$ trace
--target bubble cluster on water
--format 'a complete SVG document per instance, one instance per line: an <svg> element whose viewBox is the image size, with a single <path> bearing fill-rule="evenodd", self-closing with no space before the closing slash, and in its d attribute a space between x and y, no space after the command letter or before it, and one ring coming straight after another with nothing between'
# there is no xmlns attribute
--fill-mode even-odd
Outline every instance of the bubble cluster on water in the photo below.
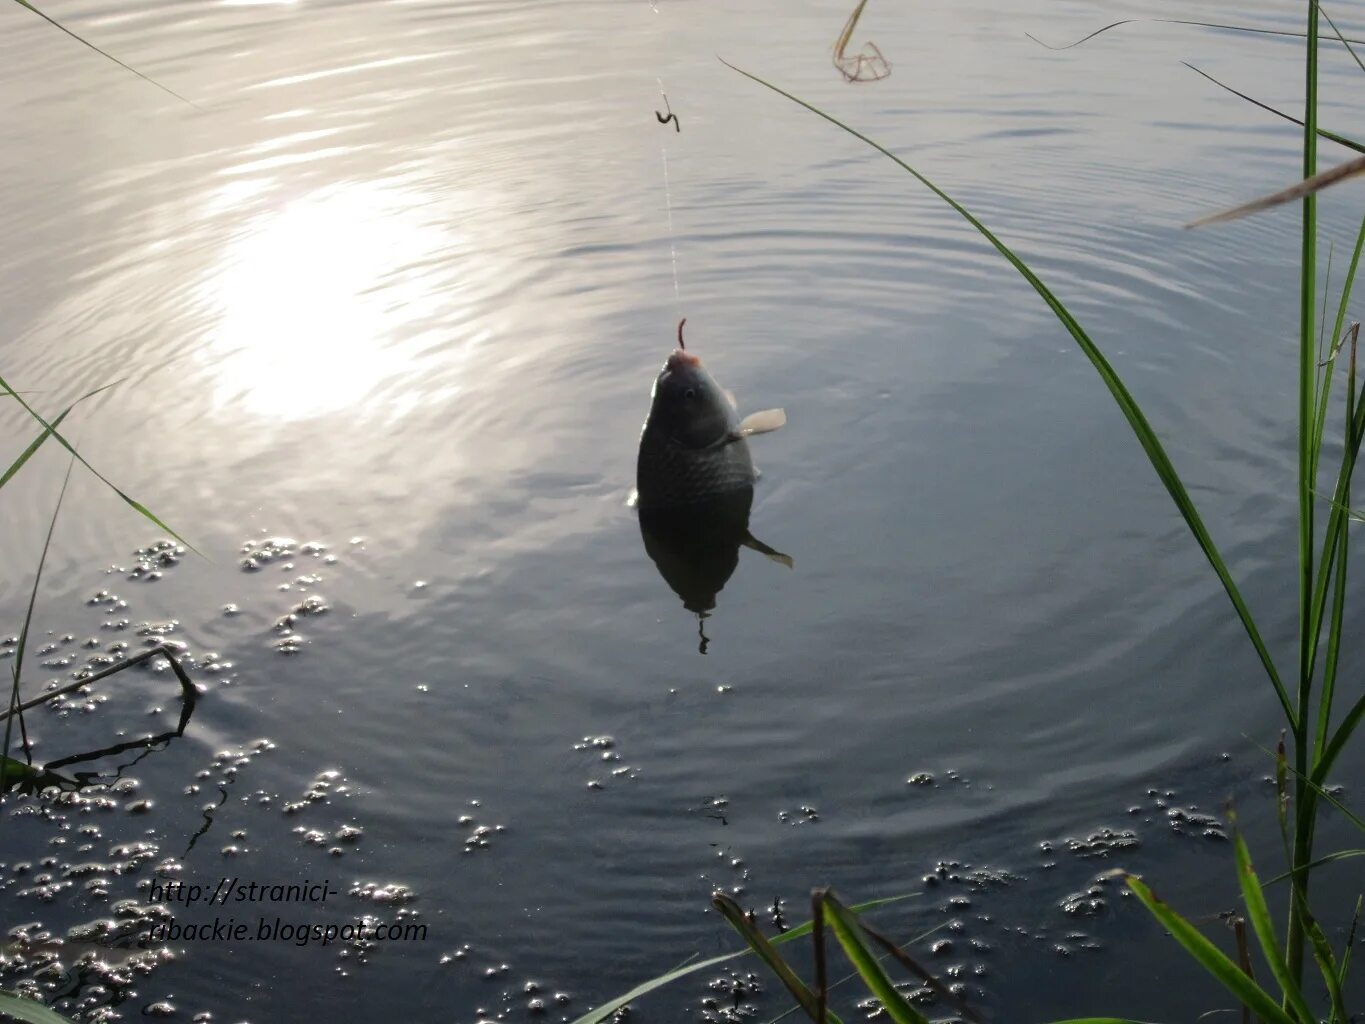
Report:
<svg viewBox="0 0 1365 1024"><path fill-rule="evenodd" d="M506 824L480 822L474 813L466 812L458 816L456 823L464 834L463 838L462 853L467 854L490 848L495 837L506 832ZM471 799L468 803L469 807L476 811L482 806L481 800Z"/></svg>
<svg viewBox="0 0 1365 1024"><path fill-rule="evenodd" d="M589 789L600 790L606 787L607 782L621 780L638 778L639 772L637 768L622 763L621 754L615 749L617 744L615 738L609 735L584 736L581 741L574 744L572 749L576 752L594 754L602 767L588 779L587 785Z"/></svg>
<svg viewBox="0 0 1365 1024"><path fill-rule="evenodd" d="M495 994L501 1009L479 1006L475 1011L475 1019L490 1024L517 1019L533 1021L548 1020L550 1014L557 1013L559 1022L567 1022L569 1018L566 1012L573 999L567 991L547 988L537 979L531 977L515 983L511 966L502 962L494 962L483 967L477 972L484 982L508 985ZM466 944L441 957L440 963L467 964L472 947ZM625 1020L624 1016L614 1015L607 1020Z"/></svg>
<svg viewBox="0 0 1365 1024"><path fill-rule="evenodd" d="M1173 834L1216 841L1226 841L1228 837L1226 823L1218 817L1201 811L1196 804L1176 805L1176 791L1172 789L1161 790L1150 787L1146 792L1149 803L1147 807L1135 806L1128 809L1131 816L1144 816L1144 822L1151 823L1154 818L1164 820Z"/></svg>
<svg viewBox="0 0 1365 1024"><path fill-rule="evenodd" d="M1067 837L1062 841L1067 850L1076 856L1083 859L1108 858L1117 853L1136 849L1140 844L1137 833L1131 830L1116 830L1105 825L1083 837ZM1041 853L1046 856L1053 853L1054 847L1050 841L1044 841L1038 845Z"/></svg>
<svg viewBox="0 0 1365 1024"><path fill-rule="evenodd" d="M802 804L794 811L782 809L777 812L777 817L780 822L793 826L816 823L820 821L820 815L818 810L814 805Z"/></svg>
<svg viewBox="0 0 1365 1024"><path fill-rule="evenodd" d="M907 785L916 787L931 788L937 787L940 783L939 776L932 772L926 771L917 771L908 776L906 780ZM960 785L964 788L971 789L973 784L971 780L963 776L957 769L942 769L941 776L946 782ZM993 788L987 785L987 789Z"/></svg>
<svg viewBox="0 0 1365 1024"><path fill-rule="evenodd" d="M339 858L361 845L366 829L352 818L329 825L297 825L291 830L303 845L323 849L332 857ZM300 814L316 806L329 806L334 799L348 799L354 795L353 788L338 769L325 769L315 774L300 799L286 802L280 806L283 814L292 816ZM264 805L267 800L257 800Z"/></svg>
<svg viewBox="0 0 1365 1024"><path fill-rule="evenodd" d="M705 983L706 994L700 998L700 1020L709 1024L734 1024L754 1018L760 1011L760 996L763 991L762 982L756 973L730 969L724 973L710 978Z"/></svg>

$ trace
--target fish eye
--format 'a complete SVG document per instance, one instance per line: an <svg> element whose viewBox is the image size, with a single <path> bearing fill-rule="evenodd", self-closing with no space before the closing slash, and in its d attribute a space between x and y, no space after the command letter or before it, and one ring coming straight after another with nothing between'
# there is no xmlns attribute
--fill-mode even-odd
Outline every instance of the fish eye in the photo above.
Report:
<svg viewBox="0 0 1365 1024"><path fill-rule="evenodd" d="M696 394L695 389L689 388L684 391L684 398L687 400L692 400L696 398Z"/></svg>

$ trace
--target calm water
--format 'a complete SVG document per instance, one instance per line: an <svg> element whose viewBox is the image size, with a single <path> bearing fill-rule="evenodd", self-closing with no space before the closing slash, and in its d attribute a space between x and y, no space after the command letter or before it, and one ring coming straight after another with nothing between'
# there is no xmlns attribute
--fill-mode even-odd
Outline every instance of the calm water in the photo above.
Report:
<svg viewBox="0 0 1365 1024"><path fill-rule="evenodd" d="M1186 71L1182 58L1286 108L1302 91L1296 41L1142 24L1056 54L1023 36L1067 41L1118 17L1191 17L1176 3L872 3L854 41L873 38L895 67L882 83L845 85L827 59L849 4L650 2L49 2L50 13L201 105L193 111L95 56L13 4L0 5L0 371L50 416L93 386L126 378L67 422L87 458L202 549L153 579L127 576L157 533L84 472L73 477L42 586L29 689L85 665L84 639L141 645L140 625L172 622L208 690L184 739L124 770L125 790L5 818L0 923L56 932L109 917L169 857L187 882L331 880L327 905L232 907L239 917L339 924L358 915L428 925L428 939L358 951L245 942L172 943L179 956L124 985L82 992L130 1020L158 1002L217 1021L533 1019L529 999L568 1019L690 955L734 948L706 898L719 885L800 921L809 887L832 882L851 900L915 891L940 861L955 875L884 918L906 937L957 920L940 963L998 1020L1103 1013L1181 1020L1225 1003L1129 900L1062 907L1101 870L1140 869L1191 916L1208 917L1236 903L1227 844L1168 829L1165 811L1237 800L1267 862L1276 842L1265 782L1280 713L1229 607L1093 370L1024 283L949 211L878 155L718 63L719 53L863 127L948 188L1027 257L1104 345L1166 439L1271 640L1287 662L1293 635L1293 448L1297 217L1293 209L1194 234L1182 222L1294 178L1297 132ZM790 425L758 441L753 533L796 559L793 571L745 550L698 647L698 623L654 571L626 502L648 390L683 315L692 347L747 410L784 405ZM167 728L176 710L169 676L130 672L101 685L97 709L29 717L41 760ZM4 493L0 634L16 633L65 462L51 445ZM716 970L636 1005L635 1020L714 1020ZM1334 50L1324 71L1324 125L1353 132L1359 71ZM1199 17L1296 30L1300 4L1201 4ZM1323 221L1339 253L1353 235L1362 189L1346 185L1323 200ZM1362 884L1358 862L1343 862L1319 883L1335 928ZM0 412L5 464L36 432L10 402ZM294 540L252 573L240 561L269 538ZM1092 859L1084 840L1108 828L1114 852ZM786 1008L766 981L755 1021ZM313 594L328 611L276 623ZM662 85L682 132L656 123ZM1323 851L1350 839L1333 821Z"/></svg>

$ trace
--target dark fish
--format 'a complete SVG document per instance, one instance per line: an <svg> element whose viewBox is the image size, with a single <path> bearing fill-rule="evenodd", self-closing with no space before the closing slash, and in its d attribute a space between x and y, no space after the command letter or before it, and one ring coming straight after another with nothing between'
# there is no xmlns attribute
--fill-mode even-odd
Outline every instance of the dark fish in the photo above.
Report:
<svg viewBox="0 0 1365 1024"><path fill-rule="evenodd" d="M654 383L651 405L641 436L637 462L637 505L642 510L698 504L715 496L753 488L755 473L746 437L778 429L787 421L782 409L765 410L740 420L733 400L714 380L696 356L680 347L672 353Z"/></svg>

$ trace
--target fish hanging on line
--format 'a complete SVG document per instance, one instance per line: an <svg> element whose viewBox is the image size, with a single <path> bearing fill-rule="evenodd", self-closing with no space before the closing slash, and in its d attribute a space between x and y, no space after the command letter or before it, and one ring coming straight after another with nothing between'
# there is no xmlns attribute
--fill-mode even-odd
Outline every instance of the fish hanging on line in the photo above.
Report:
<svg viewBox="0 0 1365 1024"><path fill-rule="evenodd" d="M637 461L637 505L642 510L693 504L724 493L753 487L756 477L747 441L750 436L777 430L787 422L783 409L763 410L740 420L734 399L717 384L695 354L686 351L682 335L685 318L678 325L678 345L655 380L650 409L642 431Z"/></svg>
<svg viewBox="0 0 1365 1024"><path fill-rule="evenodd" d="M668 585L699 618L700 652L704 654L709 643L701 624L716 606L716 597L737 568L739 547L748 547L789 568L794 566L792 558L754 538L748 528L756 474L746 438L780 428L787 421L782 409L769 409L740 420L733 398L716 383L695 355L686 351L682 335L683 320L678 327L678 347L655 380L649 413L642 432L637 464L636 504L645 550Z"/></svg>

